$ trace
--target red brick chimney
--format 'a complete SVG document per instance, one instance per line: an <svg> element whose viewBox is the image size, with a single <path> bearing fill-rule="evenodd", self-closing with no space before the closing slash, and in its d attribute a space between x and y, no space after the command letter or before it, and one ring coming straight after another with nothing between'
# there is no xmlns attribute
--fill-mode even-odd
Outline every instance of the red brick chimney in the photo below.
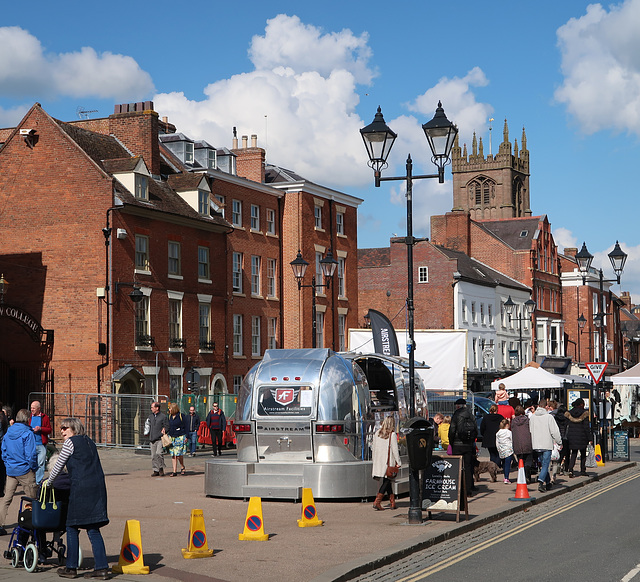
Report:
<svg viewBox="0 0 640 582"><path fill-rule="evenodd" d="M257 147L257 135L251 135L251 147L248 147L248 136L242 136L242 148L230 150L236 155L236 163L237 175L248 179L255 182L264 183L265 177L265 165L266 153L264 149ZM237 139L234 139L234 146L237 146Z"/></svg>
<svg viewBox="0 0 640 582"><path fill-rule="evenodd" d="M575 247L565 247L564 250L563 254L566 256L570 257L575 258L578 251L579 250Z"/></svg>
<svg viewBox="0 0 640 582"><path fill-rule="evenodd" d="M452 250L460 251L468 255L471 255L470 243L471 245L470 230L470 215L465 212L451 212L444 215L434 216L431 217L430 239L433 244L440 245Z"/></svg>

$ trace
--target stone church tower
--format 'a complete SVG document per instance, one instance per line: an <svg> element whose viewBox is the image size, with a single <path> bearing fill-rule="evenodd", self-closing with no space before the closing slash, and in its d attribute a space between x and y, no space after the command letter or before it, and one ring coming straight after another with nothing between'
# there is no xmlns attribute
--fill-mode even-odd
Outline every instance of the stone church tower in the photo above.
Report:
<svg viewBox="0 0 640 582"><path fill-rule="evenodd" d="M482 138L478 141L474 132L471 152L468 156L466 143L461 151L458 136L452 151L453 201L452 212L469 212L471 219L476 220L491 219L506 219L531 216L529 193L529 153L526 146L526 135L523 127L521 143L522 149L518 151L518 142L514 140L513 153L509 139L507 122L505 118L502 141L497 154L484 156Z"/></svg>

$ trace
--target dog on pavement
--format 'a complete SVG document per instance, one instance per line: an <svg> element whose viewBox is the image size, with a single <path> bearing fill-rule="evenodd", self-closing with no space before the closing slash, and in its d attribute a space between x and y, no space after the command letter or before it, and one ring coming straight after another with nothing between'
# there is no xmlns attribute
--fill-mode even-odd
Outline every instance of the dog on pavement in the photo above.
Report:
<svg viewBox="0 0 640 582"><path fill-rule="evenodd" d="M480 475L486 472L488 472L491 478L492 483L497 481L498 466L494 462L490 461L481 461L474 467L474 479L476 482L480 480Z"/></svg>

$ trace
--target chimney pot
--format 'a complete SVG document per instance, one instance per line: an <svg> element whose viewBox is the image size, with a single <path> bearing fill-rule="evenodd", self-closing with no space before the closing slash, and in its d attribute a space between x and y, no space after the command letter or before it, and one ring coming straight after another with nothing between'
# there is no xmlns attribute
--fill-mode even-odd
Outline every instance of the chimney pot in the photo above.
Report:
<svg viewBox="0 0 640 582"><path fill-rule="evenodd" d="M258 135L254 134L252 135L251 136L251 147L253 148L257 148L257 136Z"/></svg>
<svg viewBox="0 0 640 582"><path fill-rule="evenodd" d="M242 135L242 148L245 149L247 148L248 142L248 136L244 135L243 137Z"/></svg>

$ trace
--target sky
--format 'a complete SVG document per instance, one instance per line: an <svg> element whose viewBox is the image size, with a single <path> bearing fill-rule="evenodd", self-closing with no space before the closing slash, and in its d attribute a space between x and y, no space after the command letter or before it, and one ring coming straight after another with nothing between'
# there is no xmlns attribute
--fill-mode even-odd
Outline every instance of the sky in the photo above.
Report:
<svg viewBox="0 0 640 582"><path fill-rule="evenodd" d="M402 182L387 182L375 189L359 129L370 123L379 105L387 123L398 135L383 176L404 176L406 156L412 155L415 175L435 172L420 124L430 120L440 99L448 118L459 126L460 142L470 149L473 132L483 139L485 154L497 152L506 118L512 143L526 130L530 161L530 203L534 215L547 214L559 247L581 247L583 240L608 279L614 276L607 256L617 239L629 256L621 284L612 290L631 292L633 301L640 304L640 247L635 181L640 148L640 0L594 5L579 0L497 1L486 3L467 0L388 3L380 0L310 3L280 1L227 3L193 0L188 5L159 0L149 5L32 0L28 6L9 2L0 15L0 127L14 127L36 101L52 116L65 121L109 116L117 103L153 100L156 111L193 139L204 139L217 147L231 147L232 129L237 126L239 136L256 134L269 162L293 170L311 181L364 199L359 208L358 239L360 248L388 246L390 237L406 233L406 202ZM443 185L432 179L413 183L414 236L429 236L429 217L452 210L452 186L449 168Z"/></svg>

